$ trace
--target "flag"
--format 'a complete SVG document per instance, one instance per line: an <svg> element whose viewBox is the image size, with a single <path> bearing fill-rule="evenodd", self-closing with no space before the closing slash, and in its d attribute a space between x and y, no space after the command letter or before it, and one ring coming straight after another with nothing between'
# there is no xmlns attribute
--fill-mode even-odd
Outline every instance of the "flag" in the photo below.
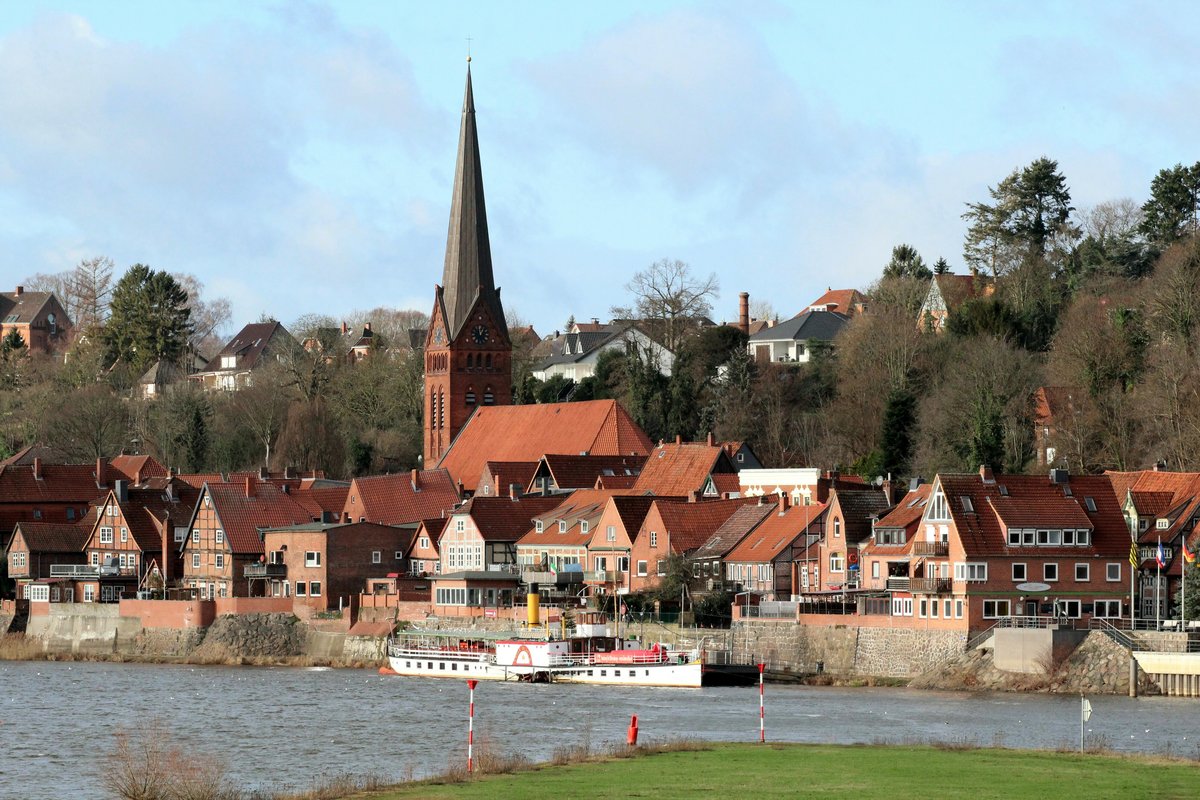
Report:
<svg viewBox="0 0 1200 800"><path fill-rule="evenodd" d="M1186 534L1182 540L1182 551L1185 561L1189 564L1194 564L1196 560L1196 553L1189 549Z"/></svg>
<svg viewBox="0 0 1200 800"><path fill-rule="evenodd" d="M1157 566L1160 568L1164 567L1166 563L1163 547L1160 539L1157 545L1156 558Z"/></svg>
<svg viewBox="0 0 1200 800"><path fill-rule="evenodd" d="M1129 556L1129 560L1132 566L1135 568L1139 567L1138 549L1136 540L1132 540Z"/></svg>

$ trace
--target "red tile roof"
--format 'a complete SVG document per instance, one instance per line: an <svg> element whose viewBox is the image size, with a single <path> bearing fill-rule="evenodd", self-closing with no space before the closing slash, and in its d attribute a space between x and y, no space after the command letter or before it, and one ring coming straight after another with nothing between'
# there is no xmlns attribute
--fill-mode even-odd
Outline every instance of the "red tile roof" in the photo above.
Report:
<svg viewBox="0 0 1200 800"><path fill-rule="evenodd" d="M894 506L875 523L874 528L897 529L913 530L920 522L931 492L932 484L922 484L914 490L910 491Z"/></svg>
<svg viewBox="0 0 1200 800"><path fill-rule="evenodd" d="M827 307L827 310L835 311L847 314L854 314L857 309L857 305L865 302L867 298L856 289L847 289L835 290L829 289L826 293L809 305L809 308L818 308Z"/></svg>
<svg viewBox="0 0 1200 800"><path fill-rule="evenodd" d="M632 490L637 481L637 475L629 476L622 475L606 476L602 475L596 479L594 488L608 490Z"/></svg>
<svg viewBox="0 0 1200 800"><path fill-rule="evenodd" d="M692 492L699 492L703 490L709 476L716 470L733 474L733 485L737 488L737 477L722 446L702 443L671 443L661 444L650 453L634 486L635 490L660 495L686 496Z"/></svg>
<svg viewBox="0 0 1200 800"><path fill-rule="evenodd" d="M645 434L615 399L583 402L505 406L482 406L477 408L437 466L447 469L455 480L462 481L466 490L473 492L486 460L515 461L538 461L546 453L585 453L607 455L648 453L652 446Z"/></svg>
<svg viewBox="0 0 1200 800"><path fill-rule="evenodd" d="M829 506L822 504L806 506L791 506L782 513L771 513L724 558L728 562L753 563L764 563L773 561L798 538L806 535L819 521Z"/></svg>
<svg viewBox="0 0 1200 800"><path fill-rule="evenodd" d="M534 518L534 523L517 542L518 546L585 546L592 540L592 531L584 532L580 523L584 520L592 522L601 515L611 495L604 491L585 489L558 496L563 502ZM559 521L566 521L569 527L564 533L559 530ZM537 531L536 521L542 521L542 532Z"/></svg>
<svg viewBox="0 0 1200 800"><path fill-rule="evenodd" d="M741 506L715 531L713 535L692 554L693 558L701 560L723 558L732 550L767 517L776 512L776 502L763 502Z"/></svg>
<svg viewBox="0 0 1200 800"><path fill-rule="evenodd" d="M109 463L110 467L120 473L126 479L135 483L139 483L151 478L167 476L167 471L165 467L150 455L120 455L111 459Z"/></svg>
<svg viewBox="0 0 1200 800"><path fill-rule="evenodd" d="M310 481L308 486L302 485L289 492L293 500L306 509L314 520L319 521L328 513L336 520L340 521L351 484L313 486Z"/></svg>
<svg viewBox="0 0 1200 800"><path fill-rule="evenodd" d="M93 522L95 517L93 512L76 524L34 522L24 521L17 523L12 538L6 543L10 548L19 529L30 552L59 553L77 553L82 552L90 536Z"/></svg>
<svg viewBox="0 0 1200 800"><path fill-rule="evenodd" d="M1002 513L1007 513L1023 527L1044 526L1092 527L1089 547L1037 547L1038 555L1057 556L1085 553L1125 557L1129 550L1129 532L1107 476L1070 476L1068 484L1055 484L1047 476L997 475L994 482L984 483L978 474L939 475L953 520L968 557L1009 555L1029 549L1009 548L1000 523ZM960 499L965 496L970 498L975 513L965 511ZM1022 512L1018 509L1022 504L1047 516ZM1095 505L1096 512L1087 510L1085 500L1090 497ZM1066 495L1063 487L1070 487L1070 496ZM1001 486L1008 492L1007 496L1001 494Z"/></svg>
<svg viewBox="0 0 1200 800"><path fill-rule="evenodd" d="M485 462L484 469L476 485L478 489L485 480L491 488L492 493L498 496L509 496L511 485L516 485L518 492L524 492L529 485L538 467L538 461L496 461L490 460Z"/></svg>
<svg viewBox="0 0 1200 800"><path fill-rule="evenodd" d="M251 495L247 495L245 482L205 484L212 499L212 505L222 525L232 553L264 553L263 543L258 531L262 529L284 527L312 521L308 511L273 483L257 482L251 485Z"/></svg>
<svg viewBox="0 0 1200 800"><path fill-rule="evenodd" d="M598 478L630 477L629 485L633 484L646 460L645 455L597 455L545 454L538 467L538 471L547 470L555 485L560 489L581 489L594 487ZM530 483L530 489L536 488Z"/></svg>
<svg viewBox="0 0 1200 800"><path fill-rule="evenodd" d="M491 497L475 496L454 513L468 513L484 541L517 541L531 528L534 518L542 515L561 504L562 496L528 496L515 500L505 497Z"/></svg>
<svg viewBox="0 0 1200 800"><path fill-rule="evenodd" d="M704 544L729 517L740 507L756 502L756 499L739 498L728 500L716 500L693 502L660 499L655 502L655 506L664 523L672 551L676 553L685 554Z"/></svg>
<svg viewBox="0 0 1200 800"><path fill-rule="evenodd" d="M126 493L126 499L117 503L135 541L143 552L162 552L162 537L158 526L166 523L169 528L188 525L196 507L200 492L184 482L174 480L170 494L163 488L129 488ZM100 502L115 500L115 491Z"/></svg>
<svg viewBox="0 0 1200 800"><path fill-rule="evenodd" d="M407 473L355 478L352 483L343 510L343 517L356 522L363 517L367 521L394 525L414 522L438 516L452 508L459 502L459 496L449 473L443 469L418 471L417 484L414 488L411 472Z"/></svg>
<svg viewBox="0 0 1200 800"><path fill-rule="evenodd" d="M1073 397L1078 390L1068 387L1058 387L1044 386L1038 388L1034 395L1034 419L1041 425L1049 425L1069 414L1074 407Z"/></svg>

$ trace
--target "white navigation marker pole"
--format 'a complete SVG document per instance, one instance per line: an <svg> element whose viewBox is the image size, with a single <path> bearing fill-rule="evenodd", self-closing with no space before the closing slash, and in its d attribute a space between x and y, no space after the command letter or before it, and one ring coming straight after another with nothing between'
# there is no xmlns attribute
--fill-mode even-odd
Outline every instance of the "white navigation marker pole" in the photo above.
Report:
<svg viewBox="0 0 1200 800"><path fill-rule="evenodd" d="M1080 751L1082 754L1085 750L1085 724L1090 718L1092 711L1091 703L1081 695L1080 730Z"/></svg>

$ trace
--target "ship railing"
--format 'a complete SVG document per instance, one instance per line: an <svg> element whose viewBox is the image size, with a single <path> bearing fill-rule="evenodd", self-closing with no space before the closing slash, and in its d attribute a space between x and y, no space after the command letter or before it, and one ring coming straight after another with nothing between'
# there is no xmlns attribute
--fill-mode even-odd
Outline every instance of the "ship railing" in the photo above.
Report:
<svg viewBox="0 0 1200 800"><path fill-rule="evenodd" d="M452 659L460 661L473 661L486 662L493 659L492 651L475 648L462 649L454 647L423 647L410 645L404 646L392 644L388 650L389 656L402 658L425 659Z"/></svg>
<svg viewBox="0 0 1200 800"><path fill-rule="evenodd" d="M579 653L556 656L551 656L549 662L550 666L594 666L613 667L651 665L671 662L684 653L680 651L662 651L655 653L637 654L620 661L596 660L598 658L622 651L607 651L592 653Z"/></svg>

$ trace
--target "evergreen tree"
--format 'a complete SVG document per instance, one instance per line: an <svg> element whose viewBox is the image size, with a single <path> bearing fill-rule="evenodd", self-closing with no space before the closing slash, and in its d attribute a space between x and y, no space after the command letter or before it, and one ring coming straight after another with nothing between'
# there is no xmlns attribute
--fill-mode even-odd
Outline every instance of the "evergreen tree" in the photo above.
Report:
<svg viewBox="0 0 1200 800"><path fill-rule="evenodd" d="M987 465L1002 471L1005 460L1003 413L1003 403L988 387L979 387L971 411L971 433L968 445L967 460L970 465Z"/></svg>
<svg viewBox="0 0 1200 800"><path fill-rule="evenodd" d="M155 271L144 265L136 264L124 274L113 290L109 318L104 334L109 363L123 362L130 365L135 374L139 374L160 359L176 363L183 354L192 330L187 294L170 274L164 271Z"/></svg>
<svg viewBox="0 0 1200 800"><path fill-rule="evenodd" d="M944 257L939 257L935 263L933 269L933 273L936 275L942 275L950 272L950 266Z"/></svg>
<svg viewBox="0 0 1200 800"><path fill-rule="evenodd" d="M0 341L0 353L6 356L12 353L17 352L25 348L26 344L20 333L16 328L12 328Z"/></svg>
<svg viewBox="0 0 1200 800"><path fill-rule="evenodd" d="M1174 598L1175 607L1182 609L1188 622L1200 619L1200 564L1188 564L1184 559L1183 566L1183 576L1184 590L1177 593ZM1182 607L1186 598L1186 608Z"/></svg>
<svg viewBox="0 0 1200 800"><path fill-rule="evenodd" d="M1016 170L989 191L993 203L967 203L968 211L961 216L970 223L964 242L964 259L973 269L987 269L996 277L1023 260L1037 260L1046 257L1053 236L1072 230L1068 223L1072 210L1070 193L1056 161L1043 157L1033 162L1022 170Z"/></svg>
<svg viewBox="0 0 1200 800"><path fill-rule="evenodd" d="M207 398L202 391L186 391L176 393L168 402L172 404L172 411L176 421L176 426L171 436L173 449L183 468L190 472L201 472L207 465L209 442L209 422L212 415L212 409Z"/></svg>
<svg viewBox="0 0 1200 800"><path fill-rule="evenodd" d="M898 388L892 390L887 400L880 439L880 471L898 477L908 474L909 465L913 454L917 399L909 389Z"/></svg>
<svg viewBox="0 0 1200 800"><path fill-rule="evenodd" d="M927 279L933 275L915 248L907 244L900 244L893 248L890 262L884 267L883 278L902 277L913 277Z"/></svg>
<svg viewBox="0 0 1200 800"><path fill-rule="evenodd" d="M691 439L697 432L699 424L699 409L696 384L694 379L692 357L689 348L683 347L677 356L672 367L672 374L668 382L668 408L666 430L667 436L680 435L686 440Z"/></svg>
<svg viewBox="0 0 1200 800"><path fill-rule="evenodd" d="M1195 234L1200 227L1200 161L1189 167L1177 163L1173 168L1161 170L1151 183L1151 198L1142 206L1143 218L1140 231L1158 252L1187 235Z"/></svg>

